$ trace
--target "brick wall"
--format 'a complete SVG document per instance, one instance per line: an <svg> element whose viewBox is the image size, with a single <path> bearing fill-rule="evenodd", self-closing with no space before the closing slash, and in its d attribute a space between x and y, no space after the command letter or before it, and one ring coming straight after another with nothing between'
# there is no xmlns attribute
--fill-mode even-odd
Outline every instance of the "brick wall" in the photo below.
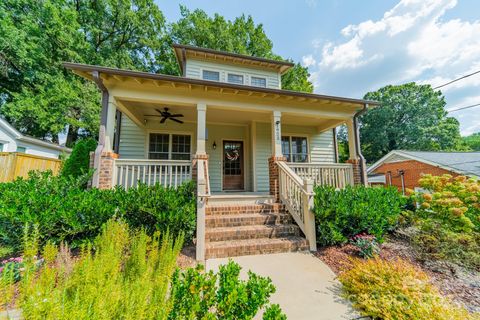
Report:
<svg viewBox="0 0 480 320"><path fill-rule="evenodd" d="M279 191L279 171L278 167L276 163L278 161L286 161L286 157L271 157L268 159L269 167L269 188L270 194L274 196L275 200L275 202L280 202Z"/></svg>
<svg viewBox="0 0 480 320"><path fill-rule="evenodd" d="M98 172L99 176L99 182L98 189L109 189L113 187L113 183L114 163L116 158L118 158L118 154L111 152L102 152L100 159L100 164Z"/></svg>
<svg viewBox="0 0 480 320"><path fill-rule="evenodd" d="M401 178L399 171L404 170L404 179L405 187L412 189L419 186L418 181L421 178L422 174L427 174L438 175L449 174L453 176L458 176L458 174L452 172L444 169L421 162L414 160L408 160L406 161L395 162L389 163L384 163L374 171L374 173L385 174L386 178L386 184L389 185L389 177L388 172L391 171L392 181L392 185L397 187L401 191L402 185Z"/></svg>
<svg viewBox="0 0 480 320"><path fill-rule="evenodd" d="M362 173L363 175L366 173L362 172L361 165L361 160L355 159L350 159L345 162L352 164L353 173L354 183L356 185L361 185L362 183ZM362 168L366 168L365 164Z"/></svg>

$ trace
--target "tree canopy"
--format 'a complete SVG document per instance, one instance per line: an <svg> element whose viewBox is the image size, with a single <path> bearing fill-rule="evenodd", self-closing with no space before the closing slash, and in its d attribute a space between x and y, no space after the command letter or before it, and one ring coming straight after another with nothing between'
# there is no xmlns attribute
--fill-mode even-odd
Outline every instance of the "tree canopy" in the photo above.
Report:
<svg viewBox="0 0 480 320"><path fill-rule="evenodd" d="M24 133L57 142L57 136L67 128L67 144L72 145L81 136L95 136L98 130L100 107L100 96L95 86L65 70L60 64L64 61L69 61L175 75L180 73L170 44L181 43L275 59L282 59L272 51L273 44L266 34L261 24L255 24L251 16L242 15L231 21L217 14L212 17L200 10L189 11L185 6L180 7L181 17L178 21L168 24L159 8L153 0L48 0L40 1L18 0L5 0L0 2L0 113L17 128ZM298 64L282 78L283 88L311 92L313 88L309 81L307 69Z"/></svg>
<svg viewBox="0 0 480 320"><path fill-rule="evenodd" d="M367 93L364 97L366 99L379 101L381 106L371 109L360 118L360 130L362 145L362 150L367 162L374 162L392 150L402 149L411 150L442 151L465 150L465 146L462 142L459 130L459 122L454 118L448 117L445 108L446 103L443 94L439 91L433 90L430 85L419 85L413 82L401 85L388 85L374 92Z"/></svg>
<svg viewBox="0 0 480 320"><path fill-rule="evenodd" d="M463 142L471 149L475 151L480 151L480 132L476 133L475 133L468 136L462 137Z"/></svg>

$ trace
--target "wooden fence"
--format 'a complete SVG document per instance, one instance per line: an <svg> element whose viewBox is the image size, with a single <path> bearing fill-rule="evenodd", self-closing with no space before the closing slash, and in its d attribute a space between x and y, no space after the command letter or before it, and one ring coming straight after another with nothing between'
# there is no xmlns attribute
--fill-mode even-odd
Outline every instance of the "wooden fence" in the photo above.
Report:
<svg viewBox="0 0 480 320"><path fill-rule="evenodd" d="M28 172L34 170L42 171L51 170L55 175L59 173L61 166L61 160L39 156L21 153L11 152L0 152L0 182L6 182L14 180L17 177L28 177Z"/></svg>

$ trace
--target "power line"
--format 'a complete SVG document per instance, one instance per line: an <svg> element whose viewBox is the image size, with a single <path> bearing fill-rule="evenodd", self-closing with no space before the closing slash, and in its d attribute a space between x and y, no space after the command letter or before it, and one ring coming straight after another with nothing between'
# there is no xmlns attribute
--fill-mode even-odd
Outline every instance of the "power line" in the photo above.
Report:
<svg viewBox="0 0 480 320"><path fill-rule="evenodd" d="M458 81L474 75L480 73L480 70L477 71L463 76L450 81L439 86L432 88L435 90L440 88L451 84Z"/></svg>
<svg viewBox="0 0 480 320"><path fill-rule="evenodd" d="M457 111L466 109L475 107L480 106L480 103L475 104L471 105L458 108L449 110L446 111L449 113Z"/></svg>

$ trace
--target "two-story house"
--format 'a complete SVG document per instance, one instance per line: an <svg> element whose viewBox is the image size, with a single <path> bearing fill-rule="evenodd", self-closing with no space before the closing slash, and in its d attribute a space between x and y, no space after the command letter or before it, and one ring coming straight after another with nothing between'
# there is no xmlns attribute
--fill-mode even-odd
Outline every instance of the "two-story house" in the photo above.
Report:
<svg viewBox="0 0 480 320"><path fill-rule="evenodd" d="M315 248L315 228L311 210L312 184L328 184L340 188L356 183L366 183L356 124L356 116L377 102L284 90L281 90L281 76L292 67L291 63L183 45L173 45L182 76L173 76L70 63L63 65L79 75L96 83L103 94L99 145L93 161L96 170L93 185L100 188L108 188L119 185L129 188L141 183L174 186L191 179L196 181L198 190L197 251L198 258ZM335 128L343 123L348 127L350 157L349 163L337 164Z"/></svg>

